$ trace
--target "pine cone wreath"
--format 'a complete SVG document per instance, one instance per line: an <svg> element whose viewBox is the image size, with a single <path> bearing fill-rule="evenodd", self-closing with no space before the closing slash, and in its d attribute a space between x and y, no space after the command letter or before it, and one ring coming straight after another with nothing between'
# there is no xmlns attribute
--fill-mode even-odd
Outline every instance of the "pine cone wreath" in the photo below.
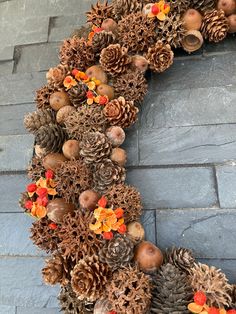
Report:
<svg viewBox="0 0 236 314"><path fill-rule="evenodd" d="M115 34L110 31L108 32L103 30L103 31L95 33L92 39L92 46L95 54L100 54L101 50L107 47L111 44L115 44L116 42L116 38Z"/></svg>
<svg viewBox="0 0 236 314"><path fill-rule="evenodd" d="M142 272L135 268L130 266L128 267L119 269L117 272L114 272L113 277L110 283L107 287L108 299L110 302L114 311L118 313L139 314L146 313L149 307L151 298L151 286L149 277Z"/></svg>
<svg viewBox="0 0 236 314"><path fill-rule="evenodd" d="M229 29L229 23L227 19L223 10L214 10L210 11L207 11L204 16L202 25L201 30L203 37L211 42L215 42L216 43L222 41L227 35L227 33Z"/></svg>
<svg viewBox="0 0 236 314"><path fill-rule="evenodd" d="M36 99L35 97L36 104L38 109L45 109L50 108L51 110L50 101L50 97L54 92L59 91L52 86L50 85L45 85L36 91Z"/></svg>
<svg viewBox="0 0 236 314"><path fill-rule="evenodd" d="M86 13L87 17L87 22L90 23L91 23L99 27L101 27L102 22L106 19L108 18L112 18L113 16L113 11L112 13L113 8L111 4L110 3L109 5L107 0L104 0L103 4L100 0L99 0L98 1L95 5L91 5L91 10Z"/></svg>
<svg viewBox="0 0 236 314"><path fill-rule="evenodd" d="M168 264L169 263L173 265L181 271L186 272L184 273L189 273L195 262L195 258L194 258L191 250L184 248L177 248L173 247L172 249L167 250L164 256L164 264Z"/></svg>
<svg viewBox="0 0 236 314"><path fill-rule="evenodd" d="M95 190L101 193L102 194L106 192L112 185L122 183L124 182L126 177L125 170L125 169L117 164L117 163L113 162L109 159L105 159L101 162L96 164L94 168L93 178L95 187Z"/></svg>
<svg viewBox="0 0 236 314"><path fill-rule="evenodd" d="M209 266L205 264L197 263L192 269L189 277L192 287L195 292L199 291L203 291L206 295L207 299L207 305L212 306L219 308L223 308L231 303L231 299L230 292L231 288L226 277L224 273L220 270L213 266L209 267Z"/></svg>
<svg viewBox="0 0 236 314"><path fill-rule="evenodd" d="M119 44L112 44L102 50L100 57L100 63L104 70L108 73L113 76L120 75L126 71L132 60L128 53L127 49Z"/></svg>
<svg viewBox="0 0 236 314"><path fill-rule="evenodd" d="M59 253L55 253L51 258L46 260L46 264L44 268L42 270L42 275L45 283L51 285L55 285L58 283L62 285L66 285L68 282L68 267L67 262Z"/></svg>
<svg viewBox="0 0 236 314"><path fill-rule="evenodd" d="M99 262L98 256L95 255L90 257L86 257L78 262L71 274L72 279L71 280L71 285L78 298L82 300L86 299L93 302L105 296L105 289L110 277L110 272L109 267L105 264Z"/></svg>
<svg viewBox="0 0 236 314"><path fill-rule="evenodd" d="M70 72L69 66L60 64L56 67L52 68L50 68L46 75L47 81L49 85L54 87L57 88L63 88L63 82L65 78Z"/></svg>
<svg viewBox="0 0 236 314"><path fill-rule="evenodd" d="M118 184L114 185L106 192L105 197L107 198L109 207L119 208L119 207L123 209L124 210L124 214L125 222L126 224L133 221L137 221L140 219L142 212L142 208L141 197L140 193L135 187L123 184Z"/></svg>
<svg viewBox="0 0 236 314"><path fill-rule="evenodd" d="M205 12L212 10L216 8L217 0L191 0L190 3L190 8L193 8L199 11L204 13Z"/></svg>
<svg viewBox="0 0 236 314"><path fill-rule="evenodd" d="M97 255L102 245L102 241L94 232L89 229L89 224L93 222L93 213L89 212L85 213L78 210L64 216L60 231L58 235L60 240L59 247L62 254L64 258L69 259L73 262L77 263L81 259L85 258L87 256Z"/></svg>
<svg viewBox="0 0 236 314"><path fill-rule="evenodd" d="M113 270L115 270L123 266L128 266L130 263L133 257L134 253L134 244L128 237L117 234L114 238L109 241L106 241L105 245L104 245L99 253L99 258L102 263L106 263Z"/></svg>
<svg viewBox="0 0 236 314"><path fill-rule="evenodd" d="M150 69L154 71L155 72L159 73L163 72L170 67L173 63L174 54L169 44L165 44L160 41L159 40L156 44L148 49L148 53L145 56L149 63Z"/></svg>
<svg viewBox="0 0 236 314"><path fill-rule="evenodd" d="M153 288L152 295L153 295L150 313L167 314L171 313L182 314L188 314L189 312L187 306L190 302L193 296L192 289L188 281L188 277L172 264L164 264L160 269L158 273L153 280Z"/></svg>
<svg viewBox="0 0 236 314"><path fill-rule="evenodd" d="M113 84L114 89L117 96L121 95L128 101L134 101L135 104L138 104L142 102L146 93L147 93L147 82L142 72L136 69L137 70L130 70L125 73L122 75L115 78Z"/></svg>
<svg viewBox="0 0 236 314"><path fill-rule="evenodd" d="M113 0L112 3L113 9L113 13L116 20L118 21L124 17L125 17L130 14L133 13L141 12L143 7L143 1L141 0Z"/></svg>
<svg viewBox="0 0 236 314"><path fill-rule="evenodd" d="M57 188L58 195L65 199L69 203L78 204L79 197L82 192L92 187L92 175L91 171L85 163L81 160L69 160L71 161L66 161L60 164L60 166L56 168L55 176L56 190Z"/></svg>
<svg viewBox="0 0 236 314"><path fill-rule="evenodd" d="M105 106L103 110L104 115L112 126L119 126L122 128L127 128L134 124L136 122L139 109L134 105L133 101L126 101L124 97L120 97L117 99L115 99L111 101L106 105Z"/></svg>
<svg viewBox="0 0 236 314"><path fill-rule="evenodd" d="M55 123L55 113L53 110L47 109L41 109L43 110L38 110L34 112L27 114L24 119L24 126L28 131L33 133L37 131L41 126L45 126L46 125Z"/></svg>
<svg viewBox="0 0 236 314"><path fill-rule="evenodd" d="M112 148L111 144L108 139L105 135L104 133L96 132L88 132L90 133L85 133L81 142L80 143L80 154L83 158L84 162L88 164L96 163L100 162L104 159L109 157L111 153Z"/></svg>
<svg viewBox="0 0 236 314"><path fill-rule="evenodd" d="M31 161L29 165L27 170L28 176L31 180L36 182L37 181L42 177L44 177L46 171L42 163L42 159L36 156L34 156Z"/></svg>
<svg viewBox="0 0 236 314"><path fill-rule="evenodd" d="M48 153L56 152L60 152L64 143L67 139L67 135L63 128L57 124L48 124L50 125L41 126L37 131L35 134L35 138L36 144L37 144L42 148L44 148L47 152Z"/></svg>
<svg viewBox="0 0 236 314"><path fill-rule="evenodd" d="M67 91L70 101L73 105L73 106L77 108L81 106L87 99L87 95L88 87L84 84L80 82L77 85L71 88Z"/></svg>

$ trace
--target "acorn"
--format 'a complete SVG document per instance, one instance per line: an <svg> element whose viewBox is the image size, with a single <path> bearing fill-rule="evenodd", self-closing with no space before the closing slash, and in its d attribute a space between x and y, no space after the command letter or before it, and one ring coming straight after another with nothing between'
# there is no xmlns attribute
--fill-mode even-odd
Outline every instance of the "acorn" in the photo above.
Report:
<svg viewBox="0 0 236 314"><path fill-rule="evenodd" d="M43 165L46 170L52 169L51 170L55 171L56 169L62 162L67 161L67 159L63 154L57 153L51 153L47 155L43 158Z"/></svg>
<svg viewBox="0 0 236 314"><path fill-rule="evenodd" d="M132 65L139 70L144 73L145 73L148 68L148 64L149 66L147 59L145 57L138 55L136 55L132 57Z"/></svg>
<svg viewBox="0 0 236 314"><path fill-rule="evenodd" d="M75 205L71 203L67 203L64 199L58 198L55 199L50 201L49 202L46 208L47 208L47 215L50 220L58 224L62 222L63 220L64 215L71 213L76 209Z"/></svg>
<svg viewBox="0 0 236 314"><path fill-rule="evenodd" d="M146 241L142 241L141 243L136 246L134 254L134 261L137 262L140 268L143 272L150 273L154 272L158 269L159 269L163 262L163 255L160 249L150 242Z"/></svg>
<svg viewBox="0 0 236 314"><path fill-rule="evenodd" d="M108 81L107 75L104 71L100 65L95 65L90 67L86 70L87 77L88 76L90 78L95 78L101 82L102 83L106 84Z"/></svg>
<svg viewBox="0 0 236 314"><path fill-rule="evenodd" d="M94 210L97 206L98 200L99 202L100 196L95 191L91 190L87 190L83 192L82 192L79 197L79 203L81 208L85 209Z"/></svg>
<svg viewBox="0 0 236 314"><path fill-rule="evenodd" d="M41 146L36 144L34 147L35 152L36 156L40 157L38 158L43 158L46 154L46 149L39 147Z"/></svg>
<svg viewBox="0 0 236 314"><path fill-rule="evenodd" d="M236 4L235 0L219 0L217 4L217 8L218 10L222 9L225 13L226 16L233 15L231 14L235 13L236 9Z"/></svg>
<svg viewBox="0 0 236 314"><path fill-rule="evenodd" d="M236 31L236 14L233 14L231 15L227 18L229 23L230 28L229 29L229 33L235 33Z"/></svg>
<svg viewBox="0 0 236 314"><path fill-rule="evenodd" d="M114 33L116 32L118 28L118 24L113 19L109 18L108 18L104 20L101 26L102 29L108 32L110 31Z"/></svg>
<svg viewBox="0 0 236 314"><path fill-rule="evenodd" d="M110 141L113 147L117 147L121 145L122 145L125 140L125 133L123 129L121 127L117 126L112 126L106 130L106 135Z"/></svg>
<svg viewBox="0 0 236 314"><path fill-rule="evenodd" d="M110 100L114 99L114 89L113 87L106 84L100 84L97 88L97 92L98 94L103 96L106 95L109 99Z"/></svg>
<svg viewBox="0 0 236 314"><path fill-rule="evenodd" d="M53 110L57 111L61 108L65 106L71 105L69 97L67 93L62 91L57 91L59 92L54 92L50 97L49 103L50 101L50 106L51 106Z"/></svg>
<svg viewBox="0 0 236 314"><path fill-rule="evenodd" d="M182 40L182 46L184 50L190 53L195 51L199 49L200 49L204 42L203 36L202 35L199 31L195 30L188 30L185 34Z"/></svg>
<svg viewBox="0 0 236 314"><path fill-rule="evenodd" d="M73 112L76 111L76 108L72 106L65 106L61 108L60 108L57 113L56 116L56 120L59 124L63 124L68 116Z"/></svg>
<svg viewBox="0 0 236 314"><path fill-rule="evenodd" d="M140 222L134 221L127 225L127 235L134 243L138 243L143 240L144 240L145 234L145 232L143 227Z"/></svg>
<svg viewBox="0 0 236 314"><path fill-rule="evenodd" d="M117 147L113 149L111 155L111 160L117 163L123 168L127 161L127 155L125 150L121 148Z"/></svg>
<svg viewBox="0 0 236 314"><path fill-rule="evenodd" d="M183 24L185 28L185 29L190 30L198 30L201 28L202 22L202 16L197 10L193 9L188 9L183 16L182 21L183 19Z"/></svg>
<svg viewBox="0 0 236 314"><path fill-rule="evenodd" d="M80 151L79 142L76 140L67 140L63 145L62 150L64 155L67 159L71 159L76 158L74 159L79 159L80 155Z"/></svg>

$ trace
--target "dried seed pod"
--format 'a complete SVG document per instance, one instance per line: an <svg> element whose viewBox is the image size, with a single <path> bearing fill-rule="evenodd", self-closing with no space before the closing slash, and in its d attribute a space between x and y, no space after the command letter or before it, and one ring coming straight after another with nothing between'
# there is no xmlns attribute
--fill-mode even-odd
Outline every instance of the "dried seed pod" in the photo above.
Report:
<svg viewBox="0 0 236 314"><path fill-rule="evenodd" d="M87 190L83 192L82 192L79 197L79 203L81 208L85 209L94 210L97 206L98 201L100 197L100 195L96 192L92 190Z"/></svg>
<svg viewBox="0 0 236 314"><path fill-rule="evenodd" d="M61 165L61 163L67 161L67 159L63 154L57 153L52 153L47 155L46 155L43 160L43 165L46 170L50 169L54 171L55 171L57 167Z"/></svg>
<svg viewBox="0 0 236 314"><path fill-rule="evenodd" d="M134 243L138 243L144 240L145 235L145 231L143 227L140 222L134 221L127 225L127 235Z"/></svg>
<svg viewBox="0 0 236 314"><path fill-rule="evenodd" d="M121 148L114 148L112 151L111 156L111 160L117 163L121 166L124 167L127 161L127 155L125 150Z"/></svg>
<svg viewBox="0 0 236 314"><path fill-rule="evenodd" d="M121 127L117 126L112 126L106 130L106 135L109 139L112 144L113 147L117 147L121 145L122 145L125 140L125 133L123 129Z"/></svg>
<svg viewBox="0 0 236 314"><path fill-rule="evenodd" d="M62 150L64 155L67 159L71 159L76 158L74 159L79 159L80 155L80 146L79 141L75 140L67 140L63 145Z"/></svg>
<svg viewBox="0 0 236 314"><path fill-rule="evenodd" d="M53 110L57 111L62 108L62 107L71 105L69 97L67 93L65 92L54 92L50 97L50 106L51 106Z"/></svg>
<svg viewBox="0 0 236 314"><path fill-rule="evenodd" d="M203 44L204 40L200 32L196 30L189 30L185 35L182 41L182 46L184 50L190 53L195 51L199 49L200 49Z"/></svg>

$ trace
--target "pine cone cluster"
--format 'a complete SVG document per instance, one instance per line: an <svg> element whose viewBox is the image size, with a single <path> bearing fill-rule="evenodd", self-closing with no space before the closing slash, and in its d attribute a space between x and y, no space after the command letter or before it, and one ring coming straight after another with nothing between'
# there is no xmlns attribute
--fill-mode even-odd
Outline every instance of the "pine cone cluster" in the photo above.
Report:
<svg viewBox="0 0 236 314"><path fill-rule="evenodd" d="M57 67L51 68L49 70L46 75L47 81L49 85L54 87L57 88L62 88L63 86L63 82L65 78L70 72L69 70L70 70L68 66L66 65L59 64Z"/></svg>
<svg viewBox="0 0 236 314"><path fill-rule="evenodd" d="M34 112L27 114L24 119L24 126L28 131L33 133L37 131L41 126L48 126L46 125L55 123L55 113L53 110L47 109L41 109L43 110L38 110Z"/></svg>
<svg viewBox="0 0 236 314"><path fill-rule="evenodd" d="M124 17L132 13L141 12L142 10L143 5L143 1L141 0L113 0L112 3L113 9L113 13L116 20L118 21Z"/></svg>
<svg viewBox="0 0 236 314"><path fill-rule="evenodd" d="M73 105L76 108L80 106L84 103L87 98L87 93L88 89L86 85L80 82L77 85L71 88L67 91L70 101Z"/></svg>
<svg viewBox="0 0 236 314"><path fill-rule="evenodd" d="M86 13L87 17L87 22L91 23L99 27L100 27L103 21L108 18L112 18L113 17L113 13L112 11L113 9L111 4L110 3L109 5L107 0L103 0L105 1L103 3L98 0L98 1L95 5L91 5L91 10Z"/></svg>
<svg viewBox="0 0 236 314"><path fill-rule="evenodd" d="M124 97L123 98L122 96L117 99L115 99L111 101L106 105L105 106L103 110L104 115L107 119L109 121L110 125L116 126L120 126L122 128L127 128L134 124L136 122L139 109L134 105L133 101L126 101Z"/></svg>
<svg viewBox="0 0 236 314"><path fill-rule="evenodd" d="M45 85L36 91L36 99L35 97L36 104L38 109L42 109L51 108L50 105L49 100L50 102L50 96L55 92L59 90L57 88L56 90L53 86L49 85Z"/></svg>
<svg viewBox="0 0 236 314"><path fill-rule="evenodd" d="M215 8L217 3L217 0L191 0L190 3L190 7L195 9L204 13L204 12L209 11Z"/></svg>
<svg viewBox="0 0 236 314"><path fill-rule="evenodd" d="M83 158L84 162L88 164L101 162L104 159L109 157L111 153L112 148L111 144L108 139L105 135L104 133L96 132L88 132L90 133L85 133L80 144L80 154Z"/></svg>
<svg viewBox="0 0 236 314"><path fill-rule="evenodd" d="M105 296L105 289L108 282L110 278L110 272L109 267L105 264L99 262L98 256L94 255L94 256L87 257L79 261L72 271L71 275L72 279L71 280L71 284L74 291L77 295L79 299L83 300L85 299L90 301L94 301Z"/></svg>
<svg viewBox="0 0 236 314"><path fill-rule="evenodd" d="M100 55L100 63L104 70L111 75L115 76L124 73L127 69L132 60L128 53L127 49L119 44L113 44L108 46L108 47L103 49Z"/></svg>
<svg viewBox="0 0 236 314"><path fill-rule="evenodd" d="M216 43L222 41L227 35L227 33L229 29L229 24L227 19L223 10L214 10L210 11L207 11L204 16L202 25L201 30L203 37L211 42L215 42Z"/></svg>
<svg viewBox="0 0 236 314"><path fill-rule="evenodd" d="M169 263L173 265L181 271L186 272L184 273L189 273L194 265L195 261L195 258L194 258L191 250L184 248L177 248L173 247L172 249L167 250L164 256L164 264L168 264Z"/></svg>
<svg viewBox="0 0 236 314"><path fill-rule="evenodd" d="M148 49L148 53L145 56L149 63L150 69L154 71L155 72L159 73L163 72L170 67L173 63L174 54L169 44L165 44L160 41L159 40L156 44Z"/></svg>
<svg viewBox="0 0 236 314"><path fill-rule="evenodd" d="M95 33L92 40L92 46L95 53L96 54L100 54L101 50L107 47L111 44L115 44L116 40L116 36L110 31L108 32L103 30L103 31Z"/></svg>
<svg viewBox="0 0 236 314"><path fill-rule="evenodd" d="M51 259L46 260L46 264L44 268L42 270L42 275L45 283L52 285L59 283L62 285L66 285L68 283L68 279L67 278L69 269L68 268L67 262L60 254L56 253L56 255L55 253Z"/></svg>

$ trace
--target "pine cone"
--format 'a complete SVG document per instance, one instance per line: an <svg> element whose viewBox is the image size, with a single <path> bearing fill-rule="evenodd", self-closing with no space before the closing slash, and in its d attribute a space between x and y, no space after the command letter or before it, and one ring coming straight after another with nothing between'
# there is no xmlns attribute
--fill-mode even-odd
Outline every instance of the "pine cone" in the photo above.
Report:
<svg viewBox="0 0 236 314"><path fill-rule="evenodd" d="M108 1L106 0L102 3L98 0L98 1L95 5L91 5L91 10L87 12L86 11L87 18L87 22L89 22L99 27L100 27L104 20L108 18L112 18L113 16L112 9L113 9L111 4L108 4Z"/></svg>
<svg viewBox="0 0 236 314"><path fill-rule="evenodd" d="M85 71L87 67L91 66L95 61L95 58L92 47L90 46L84 38L79 38L75 36L74 37L64 40L64 41L60 49L60 53L59 54L60 60L63 65L66 65L72 68L76 68L82 71Z"/></svg>
<svg viewBox="0 0 236 314"><path fill-rule="evenodd" d="M158 273L154 278L153 282L154 288L152 292L153 296L150 313L169 314L169 313L184 314L188 314L189 312L187 306L190 302L192 298L192 289L188 281L188 277L172 264L164 264L160 269Z"/></svg>
<svg viewBox="0 0 236 314"><path fill-rule="evenodd" d="M130 266L126 268L122 268L115 272L109 286L107 287L108 299L110 302L114 311L118 313L139 314L146 313L148 308L150 304L151 296L151 288L150 281L149 277L140 271L136 268Z"/></svg>
<svg viewBox="0 0 236 314"><path fill-rule="evenodd" d="M190 276L189 276L192 287L195 292L199 291L203 291L206 295L207 299L207 305L212 306L219 308L223 308L231 303L231 299L230 294L231 286L230 286L226 277L224 273L217 269L213 266L209 267L210 266L203 264L199 263L194 266L191 270Z"/></svg>
<svg viewBox="0 0 236 314"><path fill-rule="evenodd" d="M47 81L49 85L54 87L57 88L63 88L63 82L65 78L70 72L69 70L70 70L68 66L66 65L59 64L57 67L51 68L49 70L46 75Z"/></svg>
<svg viewBox="0 0 236 314"><path fill-rule="evenodd" d="M42 275L45 283L50 285L54 285L58 283L62 285L64 285L68 283L67 275L68 271L68 267L67 262L61 255L57 253L51 258L47 260L46 261L46 265L42 270Z"/></svg>
<svg viewBox="0 0 236 314"><path fill-rule="evenodd" d="M194 258L191 250L183 248L177 248L173 247L173 248L166 251L164 258L164 264L165 264L169 263L173 265L181 271L188 273L189 273L191 268L193 267L195 262L195 258Z"/></svg>
<svg viewBox="0 0 236 314"><path fill-rule="evenodd" d="M231 302L229 307L233 309L236 309L236 285L234 284L235 285L231 285L230 292Z"/></svg>
<svg viewBox="0 0 236 314"><path fill-rule="evenodd" d="M76 107L76 108L80 106L84 103L87 98L87 93L88 89L86 85L82 83L78 83L75 87L70 88L67 92L70 100L74 107Z"/></svg>
<svg viewBox="0 0 236 314"><path fill-rule="evenodd" d="M93 312L94 304L91 302L80 300L78 298L74 292L71 287L71 285L67 285L67 286L61 288L60 294L59 294L58 298L60 302L61 308L61 312L62 310L64 314L92 314Z"/></svg>
<svg viewBox="0 0 236 314"><path fill-rule="evenodd" d="M103 49L100 56L100 63L104 70L109 73L109 74L114 76L119 75L123 73L127 70L128 65L130 64L132 60L129 56L126 48L125 47L121 47L120 44L112 44L114 45L109 45L108 47Z"/></svg>
<svg viewBox="0 0 236 314"><path fill-rule="evenodd" d="M116 36L110 31L108 32L103 30L103 31L94 34L92 41L92 46L95 53L96 54L100 54L101 50L107 47L111 44L114 44L116 41Z"/></svg>
<svg viewBox="0 0 236 314"><path fill-rule="evenodd" d="M114 185L106 192L105 197L107 198L109 207L119 208L119 207L123 209L124 210L124 214L125 222L126 224L133 221L137 221L139 220L141 216L142 210L141 196L139 191L135 188L131 186L123 184L117 184L115 185Z"/></svg>
<svg viewBox="0 0 236 314"><path fill-rule="evenodd" d="M49 153L56 152L60 152L62 148L62 146L66 140L67 139L67 135L63 129L57 124L48 124L50 125L40 127L35 134L35 138L36 144L37 144L42 148L47 149L45 150Z"/></svg>
<svg viewBox="0 0 236 314"><path fill-rule="evenodd" d="M108 264L111 269L115 270L123 266L128 266L130 263L133 257L134 253L134 245L132 241L127 237L126 236L116 235L114 238L109 241L106 241L104 245L99 253L99 258L102 263L104 263Z"/></svg>
<svg viewBox="0 0 236 314"><path fill-rule="evenodd" d="M100 106L94 105L90 105L92 106L85 106L79 107L77 111L68 116L65 120L65 124L67 133L69 134L70 138L76 139L80 141L81 140L84 133L89 132L94 132L98 131L101 132L105 132L107 125L106 119Z"/></svg>
<svg viewBox="0 0 236 314"><path fill-rule="evenodd" d="M148 52L145 56L149 63L150 67L150 69L154 71L159 73L163 72L170 67L173 63L174 54L169 44L165 44L160 41L158 41L155 45L155 46L148 48Z"/></svg>
<svg viewBox="0 0 236 314"><path fill-rule="evenodd" d="M28 131L33 133L37 131L41 126L44 126L53 123L55 123L55 113L53 110L47 109L41 109L43 110L38 110L34 112L30 113L27 114L24 119L24 126Z"/></svg>
<svg viewBox="0 0 236 314"><path fill-rule="evenodd" d="M113 9L113 13L116 20L118 21L124 17L125 17L130 14L133 13L141 12L143 7L143 1L141 0L114 0L112 1Z"/></svg>
<svg viewBox="0 0 236 314"><path fill-rule="evenodd" d="M217 1L215 0L191 0L190 3L190 7L195 9L201 12L204 12L212 10L215 8L216 8Z"/></svg>
<svg viewBox="0 0 236 314"><path fill-rule="evenodd" d="M209 40L210 42L214 42L216 43L222 41L227 35L227 33L229 29L229 24L227 19L223 10L213 10L205 13L201 29L202 34L204 38Z"/></svg>
<svg viewBox="0 0 236 314"><path fill-rule="evenodd" d="M83 300L86 299L90 301L95 301L105 296L105 289L108 282L110 276L110 272L109 267L105 264L101 263L96 255L93 256L84 258L85 259L80 260L73 270L71 275L72 277L71 284L74 291L77 295L79 299Z"/></svg>
<svg viewBox="0 0 236 314"><path fill-rule="evenodd" d="M28 167L27 173L28 171L28 177L33 181L37 182L40 178L45 176L45 171L46 171L42 163L42 159L36 156L34 156L31 161Z"/></svg>
<svg viewBox="0 0 236 314"><path fill-rule="evenodd" d="M119 41L121 45L128 49L129 53L133 53L134 54L146 52L150 46L155 44L156 40L156 33L155 31L156 25L153 20L148 18L148 17L141 13L131 13L124 18L118 23L118 27Z"/></svg>
<svg viewBox="0 0 236 314"><path fill-rule="evenodd" d="M86 190L91 188L92 182L92 174L90 170L82 160L69 160L71 161L66 161L62 163L57 168L55 174L55 181L57 185L56 189L59 195L63 198L69 203L78 204L79 197L82 192Z"/></svg>
<svg viewBox="0 0 236 314"><path fill-rule="evenodd" d="M143 74L143 73L136 69L137 70L130 70L128 71L124 74L115 78L113 85L115 92L118 97L121 95L128 101L134 101L135 105L142 102L144 97L147 92L147 82Z"/></svg>
<svg viewBox="0 0 236 314"><path fill-rule="evenodd" d="M69 259L76 263L87 256L91 256L98 253L102 245L102 241L94 232L89 229L89 224L93 222L93 213L90 212L84 213L79 210L64 216L62 225L58 237L59 235L60 240L59 247L61 251L64 258Z"/></svg>
<svg viewBox="0 0 236 314"><path fill-rule="evenodd" d="M106 105L105 106L103 111L104 115L112 126L113 125L119 126L123 128L127 128L129 127L135 123L137 119L137 113L139 112L138 108L134 105L133 101L126 101L124 97L120 97L117 99L115 99L111 101Z"/></svg>
<svg viewBox="0 0 236 314"><path fill-rule="evenodd" d="M170 4L171 14L175 15L176 14L183 14L186 10L187 12L187 10L191 4L192 0L172 0ZM198 1L200 0L196 0Z"/></svg>
<svg viewBox="0 0 236 314"><path fill-rule="evenodd" d="M93 178L95 186L95 190L101 193L101 194L106 192L111 185L115 184L124 183L126 175L125 174L125 169L119 166L117 163L113 162L109 159L105 159L101 162L96 164L94 170Z"/></svg>
<svg viewBox="0 0 236 314"><path fill-rule="evenodd" d="M50 108L51 110L50 102L49 104L50 96L55 92L59 90L57 88L56 90L53 86L49 85L45 85L36 91L36 96L35 100L37 104L37 108L40 109L45 109Z"/></svg>
<svg viewBox="0 0 236 314"><path fill-rule="evenodd" d="M109 157L111 153L112 148L111 144L108 139L105 135L104 133L96 132L92 132L88 133L85 133L81 142L80 145L81 150L80 151L80 155L84 158L84 162L88 164L101 162L104 159Z"/></svg>

